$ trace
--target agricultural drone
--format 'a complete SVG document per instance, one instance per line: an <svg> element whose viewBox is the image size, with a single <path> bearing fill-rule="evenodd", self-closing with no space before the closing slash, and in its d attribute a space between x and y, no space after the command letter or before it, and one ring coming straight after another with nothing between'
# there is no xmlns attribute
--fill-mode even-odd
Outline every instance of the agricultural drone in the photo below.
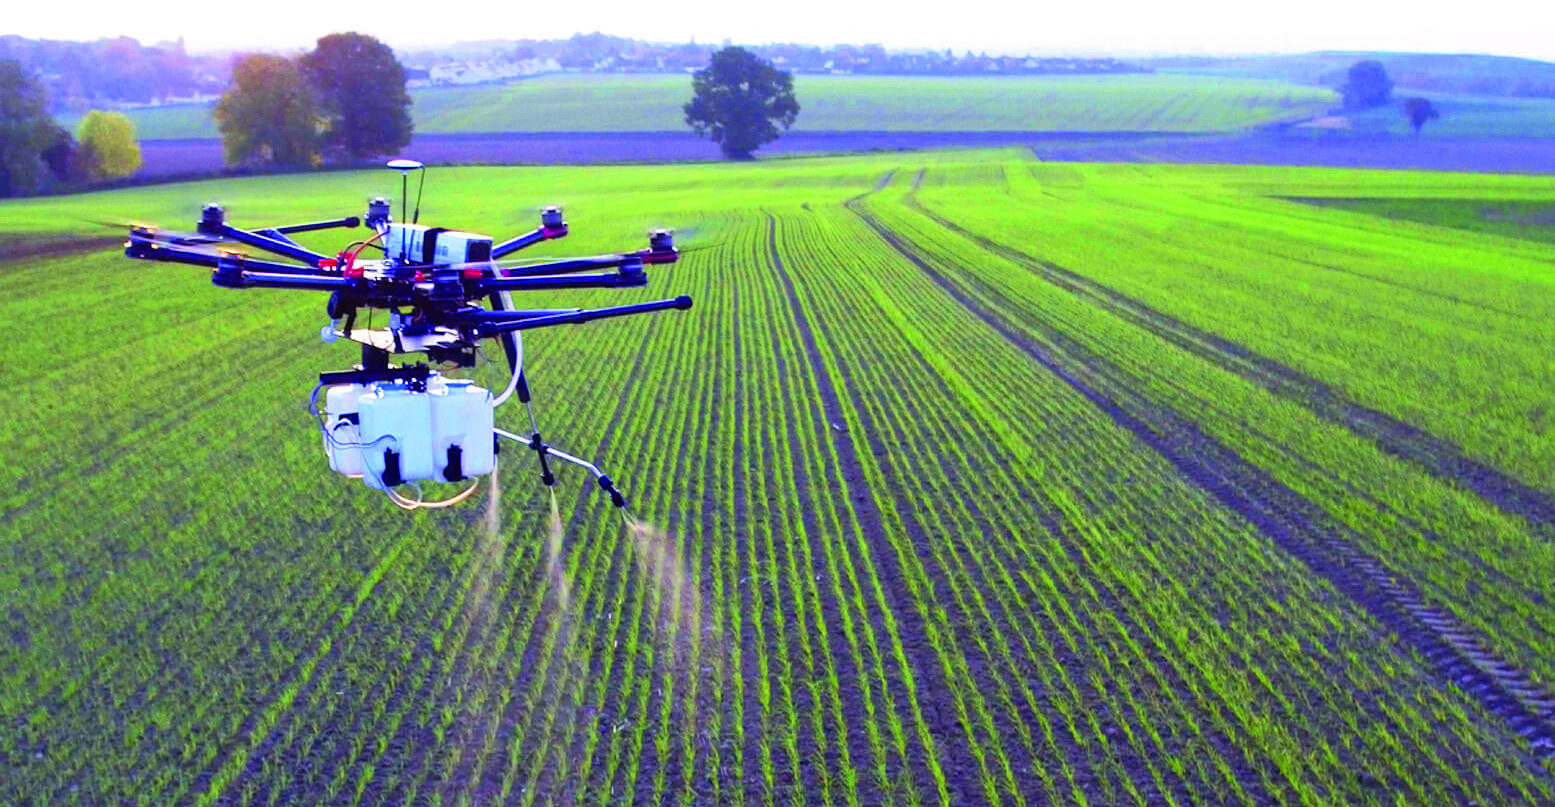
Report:
<svg viewBox="0 0 1555 807"><path fill-rule="evenodd" d="M535 419L523 364L521 331L689 307L689 296L597 309L518 309L511 300L512 292L566 289L638 287L647 284L646 265L675 263L679 257L672 230L651 230L646 250L581 258L502 263L498 259L541 242L566 236L569 230L559 207L544 208L537 229L497 244L488 236L418 224L425 170L418 161L393 160L387 166L402 173L401 219L405 218L409 173L421 171L415 210L407 223L393 220L391 202L382 196L369 200L366 215L247 231L228 223L221 205L206 204L193 233L172 232L132 223L124 253L131 258L211 267L213 285L232 289L273 288L328 292L328 323L319 332L325 343L344 337L361 343L361 364L349 370L321 372L306 407L318 424L331 469L385 492L400 508L411 509L451 506L473 493L480 477L494 472L499 437L522 443L537 454L543 484L554 486L551 458L586 468L618 509L626 506L623 493L599 467L544 442ZM473 367L484 339L496 339L503 348L511 376L505 389L495 396L470 381L444 377L429 364ZM332 256L310 251L288 236L298 232L365 226L373 233ZM494 409L515 395L528 409L531 428L528 438L495 427ZM419 481L472 482L461 494L439 502L422 501ZM386 309L386 327L358 327L361 310ZM292 261L256 260L231 247L233 241ZM393 355L425 353L427 362L390 364ZM395 490L406 483L415 488L414 499ZM318 411L319 393L327 387L325 412ZM367 248L382 252L382 257L362 258Z"/></svg>

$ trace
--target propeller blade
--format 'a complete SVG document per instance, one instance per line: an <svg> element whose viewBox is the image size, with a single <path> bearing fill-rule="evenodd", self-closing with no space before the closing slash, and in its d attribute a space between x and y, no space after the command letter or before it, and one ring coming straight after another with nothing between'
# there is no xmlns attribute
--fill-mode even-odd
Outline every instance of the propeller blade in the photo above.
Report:
<svg viewBox="0 0 1555 807"><path fill-rule="evenodd" d="M132 237L155 242L183 246L219 243L221 239L196 233L192 233L167 229L155 224L136 221L120 221L93 219L82 219L91 224L109 229L128 229Z"/></svg>

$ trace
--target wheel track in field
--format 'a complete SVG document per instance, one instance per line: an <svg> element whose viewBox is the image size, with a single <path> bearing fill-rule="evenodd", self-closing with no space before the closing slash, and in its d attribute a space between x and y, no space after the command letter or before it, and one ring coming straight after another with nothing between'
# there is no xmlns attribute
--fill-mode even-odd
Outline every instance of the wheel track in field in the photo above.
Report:
<svg viewBox="0 0 1555 807"><path fill-rule="evenodd" d="M869 545L875 549L880 582L893 612L902 625L903 648L914 669L914 679L919 682L917 695L931 734L940 740L936 748L922 750L924 754L943 754L946 783L964 797L980 791L976 773L980 767L959 741L965 732L956 719L957 707L951 701L951 691L938 662L925 656L929 635L923 618L918 612L895 549L883 529L880 508L850 436L830 439L842 467L836 469L838 476L852 494L847 499ZM768 213L768 246L770 260L782 284L821 399L818 406L829 423L843 423L844 405L835 382L822 357L813 328L778 249L775 218ZM910 754L909 764L920 787L927 787L935 781L924 760ZM888 184L894 169L880 185ZM883 453L877 445L873 449L878 456Z"/></svg>
<svg viewBox="0 0 1555 807"><path fill-rule="evenodd" d="M802 461L805 450L799 431L804 415L795 401L804 393L799 382L792 382L781 351L776 360L780 398L784 409L788 451L801 454L791 469L799 512L797 521L804 538L804 547L798 554L786 543L783 550L803 574L813 612L807 621L812 631L823 626L804 661L808 668L808 685L798 688L810 705L808 731L801 730L796 742L799 768L807 780L801 785L813 793L826 793L837 803L847 799L828 790L839 781L825 776L833 772L835 752L815 736L818 732L840 745L835 728L827 729L834 712L826 679L829 674L835 677L843 715L856 721L864 715L856 702L843 699L848 693L862 692L866 684L858 669L863 664L852 656L841 612L850 607L838 590L844 581L829 570L818 503L812 495L808 463ZM857 768L861 760L869 760L869 751L863 731L847 731L848 760ZM769 257L779 268L773 242L776 222L768 215ZM775 323L768 323L772 344L780 344L783 336ZM803 333L803 322L797 319L791 323L794 331ZM820 473L824 480L826 469L822 457ZM932 780L926 769L918 772L928 778L917 781ZM793 299L783 301L792 309Z"/></svg>
<svg viewBox="0 0 1555 807"><path fill-rule="evenodd" d="M747 409L742 356L740 286L732 283L730 294L730 316L734 324L732 330L732 354L735 370L731 391L733 397L730 454L730 499L728 503L731 528L730 541L736 536L743 541L734 560L734 574L737 580L735 598L738 607L744 610L739 638L740 674L747 678L743 691L742 710L746 735L739 774L745 783L745 798L752 806L777 795L767 789L759 764L768 733L766 717L762 711L759 688L760 647L769 647L770 625L758 632L766 602L760 595L761 573L771 567L757 568L757 546L745 503L746 481L743 450ZM774 745L773 754L780 757L783 751ZM769 665L776 655L768 653ZM780 770L780 764L773 764L773 770Z"/></svg>
<svg viewBox="0 0 1555 807"><path fill-rule="evenodd" d="M779 535L772 542L776 551L781 553L782 565L778 566L774 555L774 574L784 573L789 590L775 585L777 597L793 592L801 602L793 632L802 633L815 619L830 625L835 621L835 601L822 596L813 576L805 575L806 567L813 571L819 568L817 560L806 561L804 552L797 551L793 543ZM815 744L814 732L805 730L824 710L817 686L798 685L791 690L794 709L794 752L788 768L796 777L792 784L796 792L812 784L803 780L811 760L822 751ZM775 351L773 359L777 403L783 412L788 449L792 450L799 445L795 416L789 395L790 385L786 359L780 351ZM821 634L826 646L818 652L804 638L792 648L794 656L790 668L799 668L806 681L815 682L822 663L816 662L819 656L837 663L830 647L830 634ZM788 508L780 508L781 518L772 521L790 529L796 520L803 531L815 529L812 510L804 506L808 501L807 470L795 462L792 466L795 496L803 511L800 519L793 519ZM769 344L782 344L775 318L767 321ZM806 577L815 591L814 608L803 583ZM807 542L805 549L814 555ZM775 437L773 444L782 444ZM844 668L839 677L848 673Z"/></svg>
<svg viewBox="0 0 1555 807"><path fill-rule="evenodd" d="M1018 635L1020 644L1030 645L1003 597L984 598L985 591L961 581L974 580L985 573L985 560L973 554L971 561L954 540L920 557L925 569L934 569L934 593L947 593L950 599L936 600L936 607L946 610L943 625L986 624L995 626L986 634L964 635L951 628L958 642L970 638L955 660L964 666L967 676L978 683L978 696L987 696L977 729L980 736L994 737L998 743L995 753L1008 763L1010 777L1000 783L1022 795L1038 792L1037 770L1042 746L1032 740L1027 728L1038 724L1031 715L1033 691L1013 670L1022 660L1031 665L1041 662L1008 640ZM902 422L888 414L898 409L912 414L905 421L933 423L933 416L921 413L913 400L869 392L891 377L889 371L866 380L850 378L846 383L854 410L876 456L880 475L886 479L913 480L916 472L910 459L883 450L886 445L933 444L944 436L907 435ZM944 535L961 529L911 496L891 496L898 520L912 532L916 546L929 546L928 535ZM860 332L822 331L832 344L856 344ZM878 354L853 354L854 365L871 366L880 358ZM977 505L965 503L974 523L986 524ZM1086 776L1093 776L1089 759L1080 760ZM914 348L913 355L927 366L929 362ZM1077 681L1081 690L1090 691L1088 681ZM817 259L825 262L833 256L817 255ZM1039 687L1041 700L1050 695ZM1071 742L1066 746L1072 754L1076 746Z"/></svg>
<svg viewBox="0 0 1555 807"><path fill-rule="evenodd" d="M925 207L909 195L906 204L947 229L1024 268L1052 284L1094 304L1164 340L1304 408L1370 442L1389 455L1404 459L1440 480L1471 491L1503 512L1528 520L1545 540L1553 538L1549 527L1555 524L1555 496L1469 457L1460 446L1385 413L1353 401L1340 390L1309 375L1183 321L1083 275L968 230Z"/></svg>
<svg viewBox="0 0 1555 807"><path fill-rule="evenodd" d="M1274 803L1263 780L1237 751L1237 740L1215 726L1209 726L1204 736L1233 770L1258 804ZM1092 569L1093 564L1065 533L1053 512L1044 511L1039 514L1044 527L1065 550L1066 555L1080 570ZM1133 636L1138 637L1163 658L1169 658L1155 640L1153 632L1142 629L1128 607L1115 609L1114 614ZM1161 663L1150 674L1173 692L1190 691L1176 663ZM1137 750L1126 745L1123 753L1132 759L1123 765L1129 775L1136 777L1136 783L1148 791L1158 787L1148 776L1138 780L1137 774L1145 767L1144 761L1134 758ZM1122 603L1133 598L1129 595L1122 594L1096 572L1088 577L1101 591L1105 601ZM1087 677L1073 677L1072 681L1089 704L1100 697ZM999 552L1021 562L1031 562L1030 550L1020 551L1010 544ZM982 513L982 508L969 499L965 504L975 523L991 523ZM968 456L964 459L976 474L1004 473L1004 469L985 468ZM1091 631L1086 636L1096 635L1090 614L1082 610L1080 614L1085 621L1075 625ZM995 598L993 608L1000 612L999 620L1006 621L1011 619L1000 599ZM1071 655L1082 652L1081 646L1066 641L1063 645ZM1173 774L1168 777L1181 788L1189 787L1182 778ZM941 383L938 390L942 396L951 396L951 391ZM915 417L921 419L929 417L908 405ZM1032 655L1027 663L1040 664L1045 660ZM859 214L855 198L846 207ZM1072 743L1066 746L1068 754L1077 753ZM923 171L919 170L915 182L921 181ZM1179 790L1173 795L1184 796L1184 790ZM1003 506L993 505L992 510L1001 510ZM1119 715L1116 719L1127 721L1126 716ZM1109 719L1109 724L1115 729L1117 724ZM927 361L914 349L921 361ZM1052 632L1062 635L1055 627ZM1003 563L1004 557L994 562Z"/></svg>
<svg viewBox="0 0 1555 807"><path fill-rule="evenodd" d="M1189 692L1177 666L1160 646L1153 631L1144 630L1128 605L1137 598L1118 592L1094 566L1089 557L1063 529L1056 515L1044 509L1037 514L1046 531L1063 548L1064 554L1100 591L1103 602L1118 602L1126 605L1112 612L1129 633L1160 655L1163 661L1148 673L1170 691ZM1237 740L1215 726L1209 726L1203 735L1253 794L1255 804L1275 803L1264 784L1237 750ZM1016 543L997 547L993 564L1026 564L1030 568L1039 568L1040 563L1031 549L1020 549ZM1052 643L1063 649L1065 655L1078 657L1085 652L1098 652L1099 644L1087 641L1083 646L1066 637ZM1088 638L1100 635L1089 611L1077 609L1075 626ZM987 467L969 455L963 457L973 475L989 476L1006 473L1006 469ZM1099 698L1088 677L1076 676L1071 679L1088 704ZM972 522L978 524L995 523L974 500L963 501ZM1174 793L1181 803L1193 803L1183 778L1168 770L1167 780L1176 782L1180 789ZM1034 665L1043 664L1047 660L1033 652L1022 654L1020 650L1011 648L1012 655L1024 655L1016 662ZM1041 635L1063 637L1068 635L1051 620L1042 619L1047 628ZM907 407L910 417L925 420L931 417L909 403ZM993 608L1000 610L999 620L1011 619L1001 600L995 598ZM1007 519L1003 505L996 502L989 505L989 511ZM948 399L955 394L940 381L937 386L938 393ZM1077 746L1072 741L1064 746L1065 754L1079 754ZM1136 782L1146 789L1155 789L1156 785L1147 778ZM1071 757L1090 771L1091 763L1083 757ZM1132 776L1139 770L1124 762L1124 766ZM1107 720L1112 729L1117 727L1120 718ZM1021 591L1013 586L1008 589L1017 598ZM1030 709L1018 708L1021 717L1026 717ZM1135 754L1130 747L1125 753ZM1034 621L1040 617L1027 617Z"/></svg>
<svg viewBox="0 0 1555 807"><path fill-rule="evenodd" d="M1029 316L1020 324L1040 332L1056 351L1024 334L1001 313L975 300L887 227L858 206L851 207L886 242L978 318L1178 469L1179 473L1246 520L1277 545L1300 560L1428 660L1435 672L1500 720L1502 728L1525 739L1528 755L1515 748L1533 770L1547 777L1549 761L1555 757L1555 696L1494 652L1447 609L1430 606L1406 578L1357 548L1351 531L1266 472L1248 462L1167 407L1157 406L1129 387L1127 376L1084 346ZM1011 312L1020 312L1020 306L974 278L976 273L959 266L963 281Z"/></svg>

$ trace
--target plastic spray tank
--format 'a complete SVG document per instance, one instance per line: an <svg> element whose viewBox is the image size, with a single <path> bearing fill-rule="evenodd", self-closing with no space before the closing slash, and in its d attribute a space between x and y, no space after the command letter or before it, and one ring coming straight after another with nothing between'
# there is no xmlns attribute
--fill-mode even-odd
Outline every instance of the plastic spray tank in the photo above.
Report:
<svg viewBox="0 0 1555 807"><path fill-rule="evenodd" d="M490 392L468 380L450 379L434 386L429 382L428 389L432 413L433 457L435 477L438 481L455 482L492 473L495 466L494 411Z"/></svg>
<svg viewBox="0 0 1555 807"><path fill-rule="evenodd" d="M495 466L493 402L489 391L467 380L445 379L433 371L422 390L400 381L332 386L326 395L325 446L332 470L349 475L360 474L369 488L382 489L413 481L455 482L492 473Z"/></svg>
<svg viewBox="0 0 1555 807"><path fill-rule="evenodd" d="M433 472L430 395L426 392L413 390L402 380L371 384L372 390L359 398L359 418L364 470L363 481L370 487L381 489L411 481L431 479Z"/></svg>
<svg viewBox="0 0 1555 807"><path fill-rule="evenodd" d="M362 452L358 446L360 442L359 415L359 400L367 389L363 384L348 384L329 387L326 397L326 412L323 445L332 470L348 476L359 476L363 473Z"/></svg>

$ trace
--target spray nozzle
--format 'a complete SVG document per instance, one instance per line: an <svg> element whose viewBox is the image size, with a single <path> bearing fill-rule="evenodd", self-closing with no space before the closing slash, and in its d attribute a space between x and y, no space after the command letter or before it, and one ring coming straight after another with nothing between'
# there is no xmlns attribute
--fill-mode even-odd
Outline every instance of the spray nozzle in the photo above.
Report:
<svg viewBox="0 0 1555 807"><path fill-rule="evenodd" d="M608 476L602 474L598 480L600 487L611 496L611 501L615 507L625 509L626 503L624 496L614 485Z"/></svg>
<svg viewBox="0 0 1555 807"><path fill-rule="evenodd" d="M550 469L547 458L549 447L543 443L540 433L534 432L528 445L537 452L542 472L541 478L544 485L550 487L555 484L556 478Z"/></svg>

